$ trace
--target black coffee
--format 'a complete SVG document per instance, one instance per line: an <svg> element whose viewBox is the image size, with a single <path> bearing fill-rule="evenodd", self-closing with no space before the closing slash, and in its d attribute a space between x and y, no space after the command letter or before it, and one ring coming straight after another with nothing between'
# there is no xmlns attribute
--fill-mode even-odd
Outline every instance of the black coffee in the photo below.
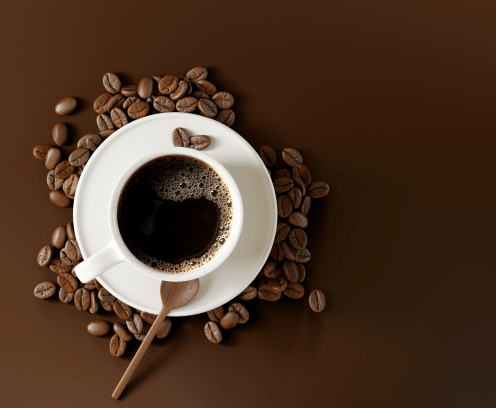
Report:
<svg viewBox="0 0 496 408"><path fill-rule="evenodd" d="M232 219L232 199L227 186L218 173L207 164L199 160L183 156L163 156L147 163L137 170L128 181L121 194L117 214L120 233L126 245L136 258L142 262L158 270L168 272L188 272L208 263L218 252L229 236Z"/></svg>

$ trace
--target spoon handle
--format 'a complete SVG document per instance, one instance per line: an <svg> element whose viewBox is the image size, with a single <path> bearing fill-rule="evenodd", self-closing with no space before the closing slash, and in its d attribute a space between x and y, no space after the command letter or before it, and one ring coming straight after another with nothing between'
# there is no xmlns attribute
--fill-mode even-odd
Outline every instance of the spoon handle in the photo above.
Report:
<svg viewBox="0 0 496 408"><path fill-rule="evenodd" d="M163 307L160 313L153 324L135 355L122 377L112 395L113 399L118 399L124 390L127 384L148 348L154 337L161 323L163 322L170 311L164 308Z"/></svg>

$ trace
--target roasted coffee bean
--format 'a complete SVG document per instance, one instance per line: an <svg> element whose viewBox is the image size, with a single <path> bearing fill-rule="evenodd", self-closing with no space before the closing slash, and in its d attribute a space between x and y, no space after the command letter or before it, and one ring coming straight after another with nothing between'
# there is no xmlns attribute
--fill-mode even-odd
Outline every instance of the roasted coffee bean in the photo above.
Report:
<svg viewBox="0 0 496 408"><path fill-rule="evenodd" d="M63 116L68 115L75 111L75 110L77 106L77 100L71 97L66 97L59 101L55 106L55 111L58 115Z"/></svg>
<svg viewBox="0 0 496 408"><path fill-rule="evenodd" d="M102 94L94 101L93 107L94 109L97 114L101 114L105 112L106 110L106 106L108 102L112 95L110 93L106 92Z"/></svg>
<svg viewBox="0 0 496 408"><path fill-rule="evenodd" d="M88 149L82 148L78 148L72 152L69 156L68 160L69 164L75 167L77 167L81 166L87 162L90 156L90 152Z"/></svg>
<svg viewBox="0 0 496 408"><path fill-rule="evenodd" d="M138 95L138 86L136 85L127 85L123 87L122 87L120 91L123 96L128 97L137 97Z"/></svg>
<svg viewBox="0 0 496 408"><path fill-rule="evenodd" d="M161 95L156 97L153 102L153 106L157 111L162 113L169 112L173 112L175 109L176 105L174 101L169 98L165 96Z"/></svg>
<svg viewBox="0 0 496 408"><path fill-rule="evenodd" d="M257 282L257 287L259 288L264 285L268 284L270 281L271 280L264 276L263 274L263 278L259 280L258 284ZM263 270L262 271L263 273Z"/></svg>
<svg viewBox="0 0 496 408"><path fill-rule="evenodd" d="M97 135L101 136L102 139L106 139L107 138L116 131L115 127L114 129L109 129L99 132L99 134Z"/></svg>
<svg viewBox="0 0 496 408"><path fill-rule="evenodd" d="M94 320L89 323L87 327L87 330L89 334L100 337L101 336L105 336L110 330L110 325L107 321L103 320Z"/></svg>
<svg viewBox="0 0 496 408"><path fill-rule="evenodd" d="M182 128L175 128L172 134L172 141L174 146L177 147L188 147L190 143L190 137L187 132L187 131Z"/></svg>
<svg viewBox="0 0 496 408"><path fill-rule="evenodd" d="M112 302L116 301L116 297L111 294L103 287L99 290L98 294L98 298L103 301L110 302L114 303Z"/></svg>
<svg viewBox="0 0 496 408"><path fill-rule="evenodd" d="M119 108L122 107L124 103L126 98L123 95L119 93L112 96L108 101L106 105L106 112L111 113L112 110L117 107Z"/></svg>
<svg viewBox="0 0 496 408"><path fill-rule="evenodd" d="M303 197L301 205L301 213L306 216L308 213L310 209L311 205L311 198L308 196L304 196L306 197Z"/></svg>
<svg viewBox="0 0 496 408"><path fill-rule="evenodd" d="M112 73L106 73L103 77L103 84L105 88L109 93L114 94L118 93L120 91L121 87L121 83L119 79L116 74Z"/></svg>
<svg viewBox="0 0 496 408"><path fill-rule="evenodd" d="M210 99L210 96L206 93L202 91L194 91L192 94L192 96L198 99Z"/></svg>
<svg viewBox="0 0 496 408"><path fill-rule="evenodd" d="M70 163L66 160L64 160L57 165L54 170L54 176L57 178L61 179L65 179L71 175L74 171L74 167L70 165Z"/></svg>
<svg viewBox="0 0 496 408"><path fill-rule="evenodd" d="M158 89L161 94L163 94L167 95L172 93L177 89L178 85L178 78L174 75L165 75L160 81L158 85Z"/></svg>
<svg viewBox="0 0 496 408"><path fill-rule="evenodd" d="M268 146L261 146L259 150L259 154L262 160L266 166L272 166L275 164L276 160L276 156L275 152L272 147Z"/></svg>
<svg viewBox="0 0 496 408"><path fill-rule="evenodd" d="M301 204L302 196L301 191L298 187L293 187L292 189L288 191L287 195L291 200L293 209L298 209Z"/></svg>
<svg viewBox="0 0 496 408"><path fill-rule="evenodd" d="M144 323L142 332L138 334L134 334L134 336L137 340L141 341L144 341L145 338L151 327L151 326L145 324Z"/></svg>
<svg viewBox="0 0 496 408"><path fill-rule="evenodd" d="M50 263L49 267L52 272L60 274L63 273L68 273L71 271L72 267L67 265L64 265L59 257L55 257L57 258L53 258L52 262Z"/></svg>
<svg viewBox="0 0 496 408"><path fill-rule="evenodd" d="M308 195L313 198L319 198L323 197L327 195L329 191L329 186L327 183L320 181L316 181L309 185L308 190Z"/></svg>
<svg viewBox="0 0 496 408"><path fill-rule="evenodd" d="M52 296L56 291L56 285L50 282L42 282L36 286L34 290L34 294L37 298L42 299L48 298Z"/></svg>
<svg viewBox="0 0 496 408"><path fill-rule="evenodd" d="M289 238L288 238L291 245L296 249L300 250L306 247L307 243L307 236L305 232L301 229L299 228L294 228L289 234Z"/></svg>
<svg viewBox="0 0 496 408"><path fill-rule="evenodd" d="M103 138L100 135L96 134L87 134L81 138L78 143L77 147L80 148L85 148L92 151L95 151L99 145L103 142Z"/></svg>
<svg viewBox="0 0 496 408"><path fill-rule="evenodd" d="M210 118L214 118L217 114L217 107L211 100L207 99L200 99L198 102L198 107L201 113L205 116Z"/></svg>
<svg viewBox="0 0 496 408"><path fill-rule="evenodd" d="M282 153L283 160L290 166L293 167L304 162L301 154L295 149L291 148L285 148Z"/></svg>
<svg viewBox="0 0 496 408"><path fill-rule="evenodd" d="M180 81L178 85L176 90L170 94L170 98L174 101L180 100L182 98L188 93L190 87L190 83L185 81Z"/></svg>
<svg viewBox="0 0 496 408"><path fill-rule="evenodd" d="M297 250L288 244L287 241L283 241L278 245L281 245L281 249L286 259L290 260L291 261L296 261L298 254L298 250Z"/></svg>
<svg viewBox="0 0 496 408"><path fill-rule="evenodd" d="M60 273L57 277L57 282L61 288L62 287L66 292L75 292L78 288L78 283L76 279L69 273Z"/></svg>
<svg viewBox="0 0 496 408"><path fill-rule="evenodd" d="M304 296L304 288L298 283L289 283L287 287L284 291L284 294L289 297L293 299L299 299Z"/></svg>
<svg viewBox="0 0 496 408"><path fill-rule="evenodd" d="M271 251L271 257L272 259L277 261L280 262L283 260L285 255L284 254L282 246L282 243L277 243L279 244L274 244Z"/></svg>
<svg viewBox="0 0 496 408"><path fill-rule="evenodd" d="M157 317L157 315L146 312L141 311L140 315L143 321L146 323L150 325L153 325Z"/></svg>
<svg viewBox="0 0 496 408"><path fill-rule="evenodd" d="M62 288L60 288L59 293L59 300L63 302L64 303L69 303L74 299L74 295L76 295L72 292L67 292Z"/></svg>
<svg viewBox="0 0 496 408"><path fill-rule="evenodd" d="M300 228L306 228L308 225L308 218L300 212L298 211L294 211L289 215L288 219L288 223L292 226Z"/></svg>
<svg viewBox="0 0 496 408"><path fill-rule="evenodd" d="M97 125L100 131L104 131L105 130L114 128L114 124L113 124L111 119L110 118L107 114L99 114L97 117Z"/></svg>
<svg viewBox="0 0 496 408"><path fill-rule="evenodd" d="M97 291L98 291L103 287L97 279L94 279L94 281Z"/></svg>
<svg viewBox="0 0 496 408"><path fill-rule="evenodd" d="M305 184L300 177L294 176L292 176L292 178L294 182L295 187L300 189L303 197L306 195L307 190Z"/></svg>
<svg viewBox="0 0 496 408"><path fill-rule="evenodd" d="M232 106L234 102L234 98L233 97L230 93L226 92L217 92L216 94L212 96L212 100L216 105L218 108L223 110L226 109L230 109Z"/></svg>
<svg viewBox="0 0 496 408"><path fill-rule="evenodd" d="M84 288L78 288L75 294L74 301L75 305L78 310L83 311L88 310L91 304L91 299L90 294L88 290Z"/></svg>
<svg viewBox="0 0 496 408"><path fill-rule="evenodd" d="M198 100L194 97L190 96L181 99L176 102L176 107L177 111L182 112L190 113L195 111L198 105Z"/></svg>
<svg viewBox="0 0 496 408"><path fill-rule="evenodd" d="M68 257L65 249L63 249L61 250L59 255L63 266L67 266L72 268L74 266L78 263L72 260Z"/></svg>
<svg viewBox="0 0 496 408"><path fill-rule="evenodd" d="M220 320L220 324L222 328L226 329L230 329L235 327L238 323L240 319L238 313L234 311L230 311L224 315Z"/></svg>
<svg viewBox="0 0 496 408"><path fill-rule="evenodd" d="M158 85L159 83L162 78L161 76L152 76L152 80L153 78L155 82L158 87Z"/></svg>
<svg viewBox="0 0 496 408"><path fill-rule="evenodd" d="M167 317L164 321L160 324L155 336L155 337L159 339L163 339L167 337L169 335L172 326L171 319Z"/></svg>
<svg viewBox="0 0 496 408"><path fill-rule="evenodd" d="M65 245L65 249L69 258L74 261L79 261L82 259L82 255L77 241L75 239L71 240L68 240Z"/></svg>
<svg viewBox="0 0 496 408"><path fill-rule="evenodd" d="M74 174L78 174L76 175L81 176L83 169L84 171L85 166L84 163L83 165L75 167Z"/></svg>
<svg viewBox="0 0 496 408"><path fill-rule="evenodd" d="M91 291L90 294L90 304L89 311L91 314L95 314L98 313L99 309L99 300L95 291Z"/></svg>
<svg viewBox="0 0 496 408"><path fill-rule="evenodd" d="M179 83L180 86L182 80L188 84L188 88L185 95L183 96L188 96L192 94L193 92L193 87L191 81L185 76L183 75L178 77Z"/></svg>
<svg viewBox="0 0 496 408"><path fill-rule="evenodd" d="M296 263L291 261L285 261L282 268L285 276L289 282L294 283L298 281L298 269Z"/></svg>
<svg viewBox="0 0 496 408"><path fill-rule="evenodd" d="M143 328L143 322L141 317L138 313L134 313L131 319L127 320L126 323L128 330L133 334L140 334Z"/></svg>
<svg viewBox="0 0 496 408"><path fill-rule="evenodd" d="M294 184L293 180L290 178L278 178L273 181L274 189L276 193L283 193L288 191L292 188L293 188Z"/></svg>
<svg viewBox="0 0 496 408"><path fill-rule="evenodd" d="M291 178L291 174L289 170L287 169L279 169L274 175L273 180L277 179L278 178Z"/></svg>
<svg viewBox="0 0 496 408"><path fill-rule="evenodd" d="M90 291L94 291L96 288L95 279L93 279L93 280L83 285L83 287L89 290ZM92 292L91 292L89 293L94 293ZM72 272L71 273L72 275Z"/></svg>
<svg viewBox="0 0 496 408"><path fill-rule="evenodd" d="M194 84L196 84L198 80L206 79L208 74L208 72L206 68L202 67L196 67L192 69L186 74L186 77Z"/></svg>
<svg viewBox="0 0 496 408"><path fill-rule="evenodd" d="M115 334L111 338L109 350L113 357L120 357L124 354L126 347L126 341L122 339L119 335Z"/></svg>
<svg viewBox="0 0 496 408"><path fill-rule="evenodd" d="M100 298L100 303L103 309L110 312L113 311L113 302L103 301Z"/></svg>
<svg viewBox="0 0 496 408"><path fill-rule="evenodd" d="M278 215L282 218L286 218L291 214L292 210L292 203L289 197L285 195L282 195L278 197L277 202L277 207Z"/></svg>
<svg viewBox="0 0 496 408"><path fill-rule="evenodd" d="M116 107L111 111L110 116L111 114L111 119L116 128L120 128L128 124L128 119L125 112L120 108Z"/></svg>
<svg viewBox="0 0 496 408"><path fill-rule="evenodd" d="M56 123L52 130L52 137L55 143L60 146L66 144L69 138L68 126L63 123Z"/></svg>
<svg viewBox="0 0 496 408"><path fill-rule="evenodd" d="M222 340L222 333L218 326L215 322L207 322L204 329L207 339L213 343L217 344L221 342Z"/></svg>
<svg viewBox="0 0 496 408"><path fill-rule="evenodd" d="M49 198L52 203L60 207L67 207L71 205L72 201L70 198L65 195L65 193L59 190L55 190L57 191L51 191L49 194Z"/></svg>
<svg viewBox="0 0 496 408"><path fill-rule="evenodd" d="M131 318L132 316L132 310L130 306L118 299L116 299L113 304L113 309L117 316L123 320L127 320ZM100 294L99 297L100 299Z"/></svg>
<svg viewBox="0 0 496 408"><path fill-rule="evenodd" d="M243 301L247 301L253 299L257 296L257 288L253 286L248 286L246 289L241 292L238 296L239 299Z"/></svg>
<svg viewBox="0 0 496 408"><path fill-rule="evenodd" d="M123 340L127 342L131 341L132 339L132 335L124 324L120 322L116 322L113 324L113 328L116 334Z"/></svg>
<svg viewBox="0 0 496 408"><path fill-rule="evenodd" d="M267 278L271 279L276 278L282 274L282 271L280 266L278 262L276 261L269 261L264 267L264 273Z"/></svg>
<svg viewBox="0 0 496 408"><path fill-rule="evenodd" d="M33 149L33 153L34 157L41 160L45 160L48 152L52 147L48 145L44 144L39 144Z"/></svg>
<svg viewBox="0 0 496 408"><path fill-rule="evenodd" d="M148 103L144 101L137 101L132 104L129 107L127 112L130 117L134 119L138 119L143 117L147 115L149 113L150 107Z"/></svg>
<svg viewBox="0 0 496 408"><path fill-rule="evenodd" d="M243 304L242 304L238 302L231 304L229 307L229 311L235 311L239 316L239 323L242 324L246 323L249 319L249 313L248 311Z"/></svg>
<svg viewBox="0 0 496 408"><path fill-rule="evenodd" d="M66 227L67 239L76 239L74 228L74 226L72 222L69 222Z"/></svg>
<svg viewBox="0 0 496 408"><path fill-rule="evenodd" d="M309 171L307 167L302 164L299 164L294 167L293 168L292 172L293 176L295 176L300 177L303 182L307 187L310 185L311 181L311 176Z"/></svg>
<svg viewBox="0 0 496 408"><path fill-rule="evenodd" d="M281 242L286 239L286 238L290 232L290 228L288 224L284 222L279 222L276 229L276 234L274 242L277 243Z"/></svg>
<svg viewBox="0 0 496 408"><path fill-rule="evenodd" d="M223 309L222 306L220 306L208 312L207 313L207 314L210 319L211 320L215 322L219 322L220 320L224 315L225 314Z"/></svg>
<svg viewBox="0 0 496 408"><path fill-rule="evenodd" d="M276 301L280 299L281 297L281 292L275 290L270 284L266 284L261 286L258 289L258 297L263 300L272 301Z"/></svg>
<svg viewBox="0 0 496 408"><path fill-rule="evenodd" d="M49 170L54 170L59 163L62 159L62 154L60 150L56 148L50 148L47 153L45 159L45 167Z"/></svg>
<svg viewBox="0 0 496 408"><path fill-rule="evenodd" d="M142 99L146 99L152 96L153 92L154 82L153 78L147 77L145 77L139 82L137 90L138 94Z"/></svg>
<svg viewBox="0 0 496 408"><path fill-rule="evenodd" d="M137 96L133 96L135 97L130 97L126 98L122 106L122 110L123 109L127 111L130 105L135 102L140 100L141 99Z"/></svg>
<svg viewBox="0 0 496 408"><path fill-rule="evenodd" d="M190 147L196 150L203 150L207 148L211 143L211 141L210 137L203 135L195 135L190 138Z"/></svg>
<svg viewBox="0 0 496 408"><path fill-rule="evenodd" d="M52 261L54 255L54 251L52 247L49 245L45 245L39 252L37 257L37 261L39 266L44 267L48 266Z"/></svg>
<svg viewBox="0 0 496 408"><path fill-rule="evenodd" d="M306 272L304 264L300 263L297 263L298 273L298 281L299 283L303 282L306 276Z"/></svg>
<svg viewBox="0 0 496 408"><path fill-rule="evenodd" d="M206 93L211 97L217 93L217 89L216 88L211 82L205 79L201 79L196 82L196 85L197 89Z"/></svg>
<svg viewBox="0 0 496 408"><path fill-rule="evenodd" d="M283 292L287 286L288 282L287 278L282 275L277 278L271 279L269 279L269 280L266 284L270 286L275 290L279 292Z"/></svg>
<svg viewBox="0 0 496 408"><path fill-rule="evenodd" d="M54 176L54 170L51 170L47 175L47 183L48 187L52 190L59 190L62 186L64 181L63 179L59 179Z"/></svg>
<svg viewBox="0 0 496 408"><path fill-rule="evenodd" d="M305 263L311 260L311 255L310 251L306 248L301 249L303 250L298 250L297 255L296 261L300 263Z"/></svg>

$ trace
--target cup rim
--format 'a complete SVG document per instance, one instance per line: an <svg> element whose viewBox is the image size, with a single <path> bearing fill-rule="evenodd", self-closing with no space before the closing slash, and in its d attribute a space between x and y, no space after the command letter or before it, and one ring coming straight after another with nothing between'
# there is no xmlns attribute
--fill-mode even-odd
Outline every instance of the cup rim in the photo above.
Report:
<svg viewBox="0 0 496 408"><path fill-rule="evenodd" d="M109 219L112 241L127 262L140 272L156 279L168 281L183 281L192 280L206 275L221 265L231 254L239 240L242 229L244 214L241 194L235 180L226 168L221 163L204 153L189 148L179 147L168 148L148 152L132 162L120 176L112 192L109 203ZM159 271L139 261L127 247L121 236L117 220L117 208L121 193L126 183L135 171L148 162L157 158L172 155L178 155L192 157L202 161L214 168L225 181L228 186L233 202L233 226L230 234L220 252L208 263L190 272L176 273Z"/></svg>

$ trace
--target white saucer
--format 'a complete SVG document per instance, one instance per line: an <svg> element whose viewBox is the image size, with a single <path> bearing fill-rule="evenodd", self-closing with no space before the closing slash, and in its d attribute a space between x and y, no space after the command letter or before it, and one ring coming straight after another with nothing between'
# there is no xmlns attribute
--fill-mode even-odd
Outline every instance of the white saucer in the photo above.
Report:
<svg viewBox="0 0 496 408"><path fill-rule="evenodd" d="M137 158L150 151L163 148L165 154L172 145L171 136L173 130L178 127L185 128L191 135L204 134L211 137L212 144L203 152L222 163L234 178L240 190L244 206L244 224L238 244L228 259L216 270L200 279L200 291L190 304L171 312L169 316L185 316L199 314L213 309L230 301L249 285L262 268L269 254L274 239L277 221L276 200L271 180L265 166L254 149L238 134L228 127L216 121L199 115L175 112L158 114L135 121L116 131L97 149L88 162L80 179L74 203L74 220L76 235L84 260L105 246L111 239L108 216L108 206L113 187L124 169ZM126 263L121 263L106 272L97 279L114 295L136 309L158 314L161 308L161 302L159 294L160 281L142 274Z"/></svg>

